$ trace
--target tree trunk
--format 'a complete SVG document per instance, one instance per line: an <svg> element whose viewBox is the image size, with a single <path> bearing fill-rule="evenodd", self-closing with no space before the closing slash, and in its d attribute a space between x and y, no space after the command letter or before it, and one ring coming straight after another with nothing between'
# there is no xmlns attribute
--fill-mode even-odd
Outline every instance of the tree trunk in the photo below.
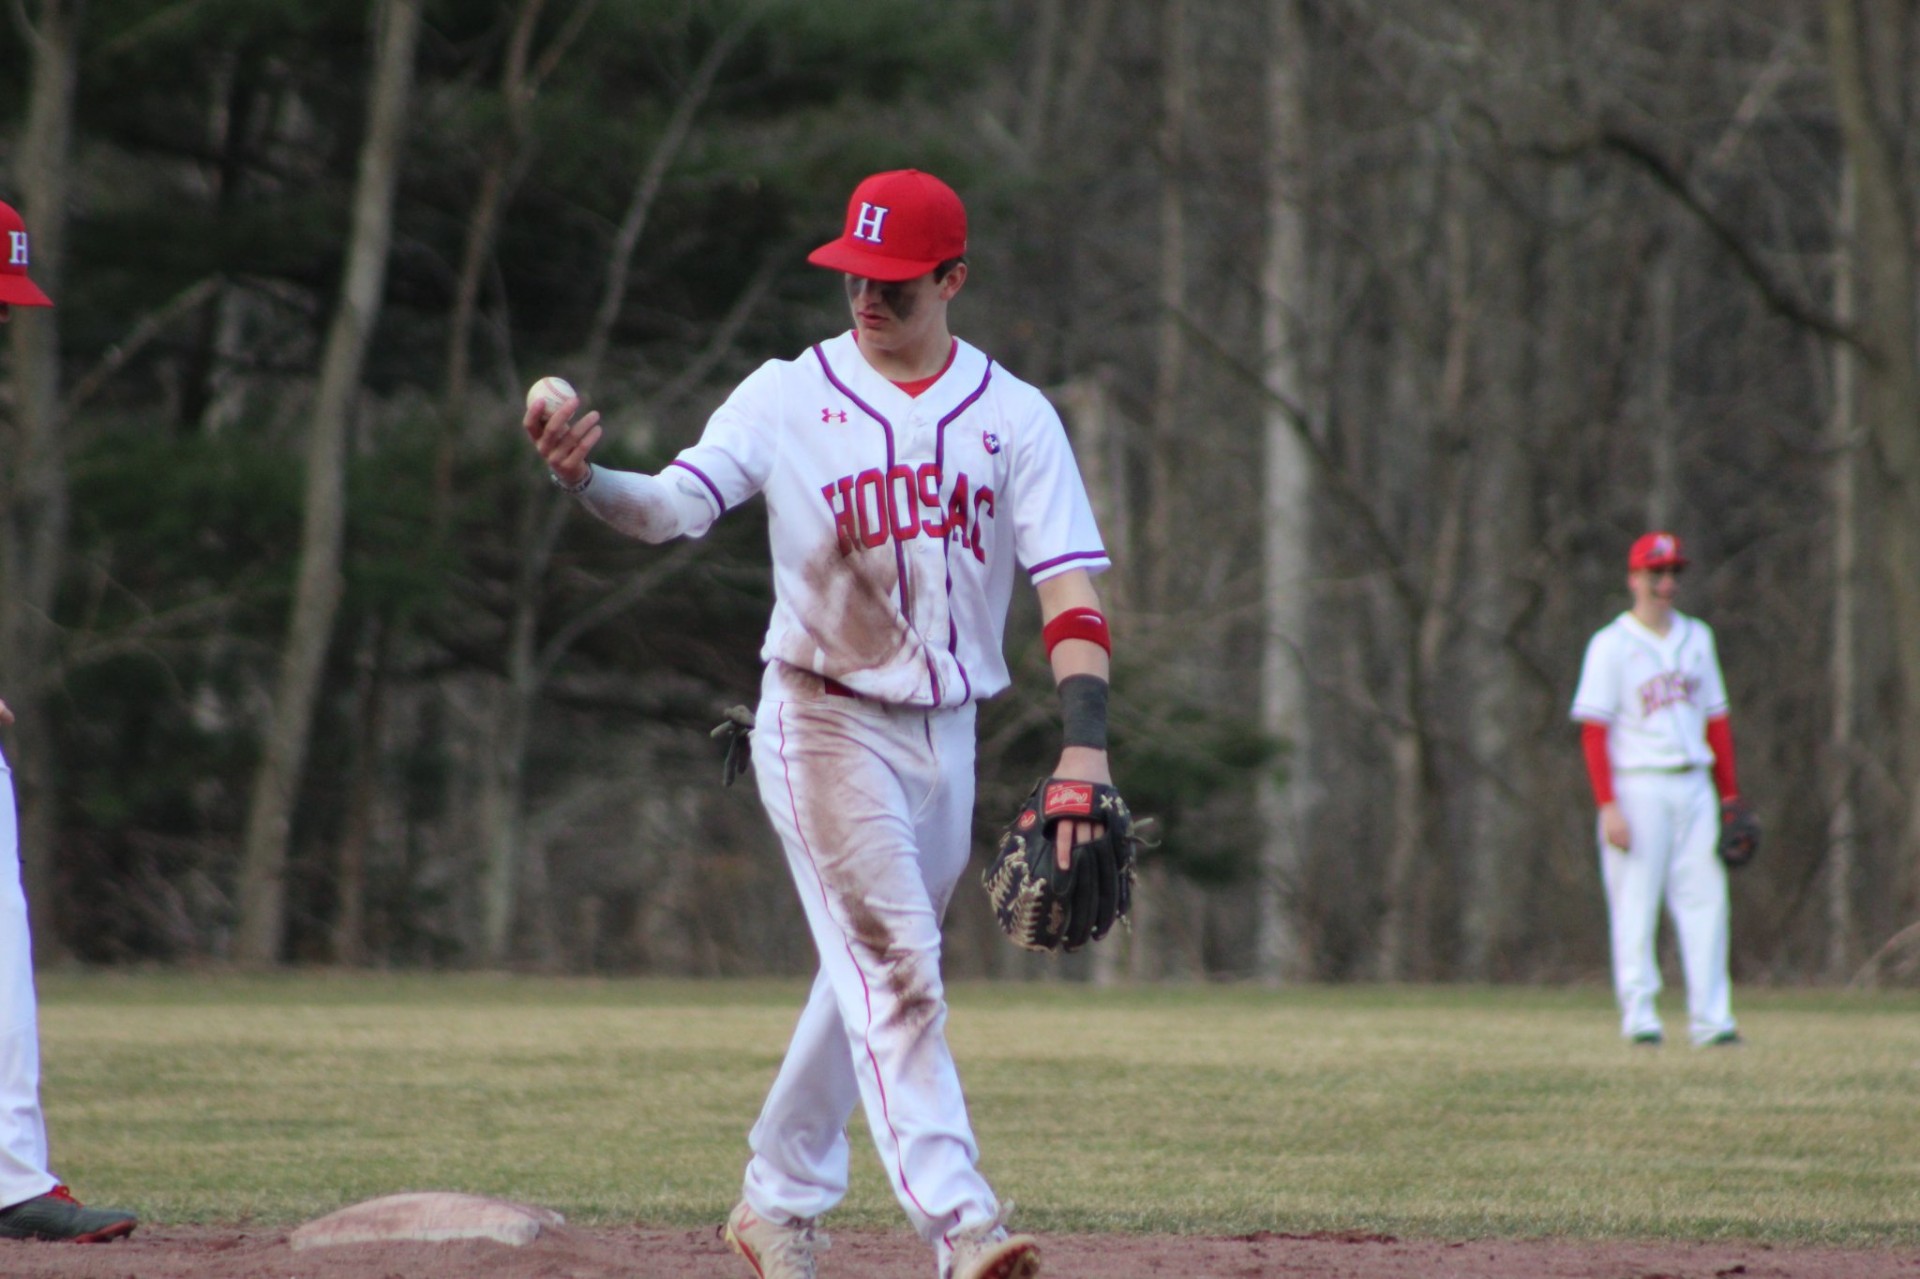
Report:
<svg viewBox="0 0 1920 1279"><path fill-rule="evenodd" d="M1157 286L1158 308L1147 501L1148 525L1140 547L1151 557L1142 567L1147 588L1142 603L1150 610L1166 610L1179 557L1175 549L1178 458L1189 445L1180 403L1186 362L1186 342L1182 319L1186 302L1188 237L1182 173L1189 86L1187 43L1187 0L1164 0L1162 35L1162 110L1157 136L1160 241Z"/></svg>
<svg viewBox="0 0 1920 1279"><path fill-rule="evenodd" d="M388 629L377 614L366 619L355 660L354 741L345 820L336 863L335 893L337 904L331 939L332 961L343 966L360 966L366 959L367 854L373 843L379 805Z"/></svg>
<svg viewBox="0 0 1920 1279"><path fill-rule="evenodd" d="M1532 496L1534 478L1526 459L1521 391L1525 379L1522 272L1526 254L1519 225L1481 204L1478 243L1481 256L1475 313L1487 317L1476 351L1477 382L1471 437L1473 517L1468 530L1467 562L1475 567L1462 582L1474 641L1462 652L1467 737L1476 769L1466 783L1466 845L1462 870L1461 976L1483 982L1516 977L1514 957L1523 901L1528 901L1540 868L1539 841L1534 835L1548 788L1527 730L1537 702L1511 649L1510 630L1526 608L1525 583L1513 549L1539 545Z"/></svg>
<svg viewBox="0 0 1920 1279"><path fill-rule="evenodd" d="M1828 668L1831 711L1825 778L1828 799L1826 904L1827 936L1825 972L1829 982L1844 983L1852 974L1862 950L1854 904L1857 841L1854 790L1858 746L1858 677L1855 620L1858 603L1857 372L1855 351L1845 343L1832 346L1833 397L1830 426L1833 449L1830 485L1833 571L1832 636ZM1843 169L1836 240L1834 317L1839 324L1850 325L1854 319L1856 206L1850 165Z"/></svg>
<svg viewBox="0 0 1920 1279"><path fill-rule="evenodd" d="M1431 885L1447 842L1440 837L1444 798L1437 757L1437 676L1453 630L1452 615L1464 559L1470 507L1470 467L1460 464L1457 444L1469 438L1464 402L1473 331L1471 238L1461 192L1448 190L1441 195L1446 273L1445 339L1433 440L1427 441L1431 499L1438 508L1424 594L1414 599L1403 675L1404 700L1393 746L1395 818L1385 877L1385 914L1381 924L1380 973L1388 981L1433 976ZM1403 344L1396 358L1417 359L1417 351ZM1453 185L1450 174L1442 174L1442 187Z"/></svg>
<svg viewBox="0 0 1920 1279"><path fill-rule="evenodd" d="M1898 95L1900 83L1876 83L1868 64L1869 48L1891 45L1905 8L1898 4L1871 5L1864 0L1828 0L1826 11L1829 61L1849 167L1853 173L1857 227L1858 331L1867 356L1858 369L1858 405L1887 496L1879 518L1885 558L1882 563L1885 612L1891 616L1901 693L1898 716L1900 777L1908 808L1901 856L1903 913L1910 916L1920 907L1920 349L1916 349L1916 291L1913 225L1907 182L1881 104ZM1868 30L1869 9L1879 20Z"/></svg>
<svg viewBox="0 0 1920 1279"><path fill-rule="evenodd" d="M545 571L570 512L568 504L542 482L526 494L521 540L528 548L516 580L515 606L510 625L506 679L495 691L485 777L481 797L486 854L482 877L483 942L487 964L500 967L512 958L516 913L527 921L533 961L542 967L550 957L542 951L551 929L539 914L545 903L520 903L520 891L530 875L526 860L537 852L525 840L524 768L532 722L545 677L539 651L539 624ZM544 872L531 876L544 882Z"/></svg>
<svg viewBox="0 0 1920 1279"><path fill-rule="evenodd" d="M70 507L60 395L59 310L38 308L17 314L10 328L16 412L0 440L6 465L0 467L0 687L18 716L19 756L13 763L19 784L21 852L36 962L52 962L67 954L57 928L53 877L56 808L52 800L52 738L45 716L55 634L50 621L64 559ZM34 23L20 9L15 12L31 50L26 121L14 156L12 176L31 247L31 276L58 305L61 300L79 35L85 0L43 0Z"/></svg>
<svg viewBox="0 0 1920 1279"><path fill-rule="evenodd" d="M1658 248L1648 273L1647 306L1649 321L1648 344L1648 380L1645 405L1647 440L1651 472L1645 517L1648 529L1668 529L1679 507L1678 427L1672 401L1674 334L1678 266L1676 246L1669 243ZM1687 231L1676 228L1675 236L1684 236Z"/></svg>
<svg viewBox="0 0 1920 1279"><path fill-rule="evenodd" d="M300 783L312 719L342 588L347 443L367 345L379 314L392 228L395 191L423 0L379 0L374 9L378 58L370 93L368 134L361 149L345 278L325 347L310 428L300 563L286 641L262 758L254 778L244 839L234 958L245 964L269 965L279 961L284 932L285 874L294 802Z"/></svg>
<svg viewBox="0 0 1920 1279"><path fill-rule="evenodd" d="M1281 767L1263 770L1257 792L1262 834L1259 863L1256 965L1261 980L1277 983L1310 971L1293 902L1308 852L1311 741L1303 669L1312 574L1311 457L1301 437L1306 424L1293 417L1307 405L1301 355L1308 304L1309 270L1301 189L1307 169L1306 50L1299 0L1274 0L1269 9L1269 46L1266 77L1267 109L1266 238L1261 281L1262 378L1269 395L1263 423L1264 438L1261 717L1262 732L1290 746Z"/></svg>

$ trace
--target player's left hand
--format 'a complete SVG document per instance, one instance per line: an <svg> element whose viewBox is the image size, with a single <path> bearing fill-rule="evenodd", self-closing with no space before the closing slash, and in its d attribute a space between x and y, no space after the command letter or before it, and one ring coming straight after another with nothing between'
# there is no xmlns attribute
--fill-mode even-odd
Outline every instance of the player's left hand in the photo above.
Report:
<svg viewBox="0 0 1920 1279"><path fill-rule="evenodd" d="M1109 784L1043 777L999 839L997 851L981 876L997 923L1018 946L1037 951L1071 951L1105 936L1115 922L1129 915L1136 853L1142 842L1125 801ZM1071 830L1092 830L1094 838L1068 846ZM1065 845L1070 853L1064 865L1057 853ZM1096 814L1102 819L1089 825L1086 819Z"/></svg>
<svg viewBox="0 0 1920 1279"><path fill-rule="evenodd" d="M14 723L15 717L13 713L7 705L4 699L0 699L0 726L10 725Z"/></svg>
<svg viewBox="0 0 1920 1279"><path fill-rule="evenodd" d="M1758 817L1744 801L1736 796L1723 801L1720 839L1718 845L1719 856L1728 868L1737 869L1750 863L1759 850L1762 833Z"/></svg>
<svg viewBox="0 0 1920 1279"><path fill-rule="evenodd" d="M1113 785L1107 752L1089 747L1064 747L1061 756L1051 775L1058 779L1087 781L1108 786ZM1056 864L1062 872L1069 868L1073 847L1098 839L1104 824L1098 822L1061 820L1056 825Z"/></svg>

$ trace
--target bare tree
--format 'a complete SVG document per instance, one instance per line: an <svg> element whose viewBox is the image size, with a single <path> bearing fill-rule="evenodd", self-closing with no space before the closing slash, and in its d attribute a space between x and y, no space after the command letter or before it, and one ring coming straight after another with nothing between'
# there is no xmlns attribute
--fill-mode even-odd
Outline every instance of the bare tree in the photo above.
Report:
<svg viewBox="0 0 1920 1279"><path fill-rule="evenodd" d="M489 964L502 964L511 957L516 917L523 923L527 955L538 968L559 962L546 895L548 878L543 846L527 842L524 785L526 754L538 700L552 669L583 630L568 626L560 632L571 637L556 650L540 641L545 575L571 507L536 477L525 502L520 542L524 549L509 623L506 680L495 692L488 738L488 768L482 788L485 852L481 878L482 950ZM638 177L608 254L602 297L578 365L583 386L592 388L598 381L626 295L633 257L671 167L680 157L729 57L777 0L752 0L743 5L702 57ZM749 308L764 296L765 281L750 284L740 304ZM622 591L626 607L642 596Z"/></svg>
<svg viewBox="0 0 1920 1279"><path fill-rule="evenodd" d="M1888 498L1878 516L1885 536L1881 579L1893 626L1901 696L1898 750L1907 806L1901 898L1907 916L1920 908L1920 346L1916 346L1917 285L1911 188L1891 132L1903 79L1885 63L1885 50L1900 43L1892 35L1906 19L1906 6L1874 0L1828 0L1825 11L1829 63L1855 195L1858 332L1867 357L1858 366L1858 406ZM1871 50L1882 54L1876 67Z"/></svg>
<svg viewBox="0 0 1920 1279"><path fill-rule="evenodd" d="M1309 60L1299 0L1272 0L1268 6L1266 236L1261 275L1261 345L1268 402L1264 410L1265 478L1262 500L1264 545L1261 725L1268 736L1291 743L1284 775L1268 769L1259 780L1258 801L1262 821L1256 963L1262 979L1277 982L1308 971L1293 899L1306 851L1311 741L1304 672L1312 581L1312 460L1300 437L1309 426L1302 351L1306 345L1310 272L1303 198L1310 151L1305 82Z"/></svg>
<svg viewBox="0 0 1920 1279"><path fill-rule="evenodd" d="M377 56L369 92L368 131L361 149L352 212L352 228L340 297L328 335L310 421L301 551L293 604L263 754L254 778L245 834L234 957L245 964L268 965L279 961L284 930L285 876L293 806L302 774L314 709L342 589L347 444L366 351L380 311L423 0L376 0L373 10Z"/></svg>
<svg viewBox="0 0 1920 1279"><path fill-rule="evenodd" d="M1844 982L1852 974L1860 951L1859 924L1853 901L1856 884L1857 819L1854 792L1858 738L1858 656L1855 639L1855 616L1858 605L1857 394L1856 353L1848 343L1834 343L1831 349L1833 391L1829 430L1833 452L1831 464L1832 636L1829 666L1831 713L1825 777L1828 814L1826 861L1827 942L1825 972L1829 981ZM1853 321L1855 204L1850 166L1843 166L1834 258L1834 311L1836 320L1846 325Z"/></svg>

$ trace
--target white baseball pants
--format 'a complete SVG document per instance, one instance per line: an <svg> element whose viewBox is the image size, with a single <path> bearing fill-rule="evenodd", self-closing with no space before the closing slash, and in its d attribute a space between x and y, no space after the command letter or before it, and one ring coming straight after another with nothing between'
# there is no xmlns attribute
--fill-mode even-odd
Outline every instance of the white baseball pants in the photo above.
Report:
<svg viewBox="0 0 1920 1279"><path fill-rule="evenodd" d="M992 1221L997 1201L977 1168L978 1150L944 1030L947 1016L940 966L942 917L971 851L976 717L972 704L938 712L903 708L828 692L819 678L775 663L768 668L752 741L753 768L764 804L786 853L820 958L820 971L751 1138L743 1195L753 1211L773 1222L818 1216L837 1204L847 1190L849 1146L845 1130L856 1102L862 1105L890 1185L917 1232L936 1248L936 1268L946 1264L952 1232Z"/></svg>
<svg viewBox="0 0 1920 1279"><path fill-rule="evenodd" d="M10 767L0 754L0 1208L48 1193L59 1182L48 1170L48 1142L39 1097L39 1057L36 1004L27 909L19 859L17 811Z"/></svg>
<svg viewBox="0 0 1920 1279"><path fill-rule="evenodd" d="M1616 772L1614 796L1628 827L1631 850L1613 848L1599 835L1599 854L1609 910L1613 973L1623 1037L1662 1033L1655 1000L1662 987L1656 951L1657 928L1663 899L1676 930L1687 993L1690 1039L1696 1046L1734 1028L1728 965L1730 912L1725 869L1718 856L1719 802L1706 769L1667 772Z"/></svg>

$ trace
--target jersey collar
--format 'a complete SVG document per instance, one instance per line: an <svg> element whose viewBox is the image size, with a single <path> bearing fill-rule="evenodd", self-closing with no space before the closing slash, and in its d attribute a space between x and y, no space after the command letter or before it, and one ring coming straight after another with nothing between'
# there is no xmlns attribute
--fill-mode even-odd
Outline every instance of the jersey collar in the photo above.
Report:
<svg viewBox="0 0 1920 1279"><path fill-rule="evenodd" d="M1644 642L1664 651L1679 647L1691 623L1688 617L1675 608L1671 615L1671 626L1664 637L1645 625L1630 609L1623 612L1620 616L1623 623L1629 631Z"/></svg>
<svg viewBox="0 0 1920 1279"><path fill-rule="evenodd" d="M987 369L988 357L963 339L956 337L953 358L942 377L918 397L911 397L869 365L859 349L853 330L849 329L820 345L836 377L883 415L898 422L917 409L937 420L944 417L976 391Z"/></svg>

